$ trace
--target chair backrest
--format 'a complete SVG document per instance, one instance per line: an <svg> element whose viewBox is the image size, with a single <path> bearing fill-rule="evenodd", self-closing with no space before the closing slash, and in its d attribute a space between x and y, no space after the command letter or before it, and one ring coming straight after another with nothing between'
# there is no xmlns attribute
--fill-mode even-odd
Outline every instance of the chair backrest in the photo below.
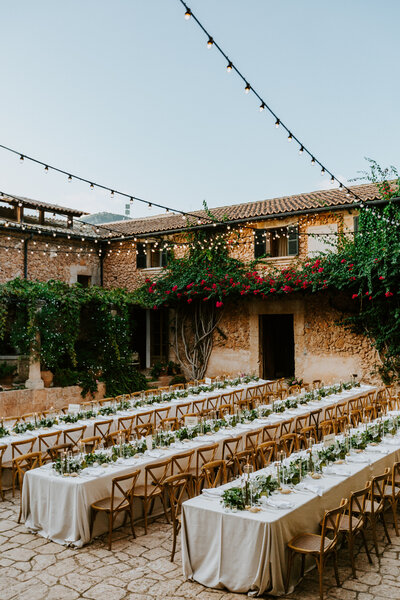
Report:
<svg viewBox="0 0 400 600"><path fill-rule="evenodd" d="M210 488L214 488L225 483L226 483L226 462L221 459L204 464L201 468L201 472L204 477L205 487Z"/></svg>
<svg viewBox="0 0 400 600"><path fill-rule="evenodd" d="M47 452L50 456L52 461L54 462L57 458L65 452L73 449L73 444L71 443L62 443L48 448Z"/></svg>
<svg viewBox="0 0 400 600"><path fill-rule="evenodd" d="M153 421L154 411L149 411L141 412L136 414L136 426L149 423Z"/></svg>
<svg viewBox="0 0 400 600"><path fill-rule="evenodd" d="M114 419L109 419L95 422L94 427L94 435L99 435L102 437L101 438L105 440L110 432L111 427L114 421Z"/></svg>
<svg viewBox="0 0 400 600"><path fill-rule="evenodd" d="M179 421L177 417L167 417L169 418L165 418L160 421L160 427L164 429L169 429L173 431L175 431L179 429Z"/></svg>
<svg viewBox="0 0 400 600"><path fill-rule="evenodd" d="M133 494L136 483L141 471L137 470L131 473L113 478L112 481L111 507L111 512L117 511L126 505L126 504L131 505L133 500Z"/></svg>
<svg viewBox="0 0 400 600"><path fill-rule="evenodd" d="M347 409L348 413L351 413L352 411L357 409L360 408L360 399L358 398L353 398L348 401L348 407Z"/></svg>
<svg viewBox="0 0 400 600"><path fill-rule="evenodd" d="M400 484L400 462L396 462L393 464L392 471L392 476L391 480L392 486L392 495L394 499L396 495L396 488L398 491Z"/></svg>
<svg viewBox="0 0 400 600"><path fill-rule="evenodd" d="M324 420L334 420L336 417L336 406L335 405L333 406L325 407Z"/></svg>
<svg viewBox="0 0 400 600"><path fill-rule="evenodd" d="M118 418L117 429L128 429L131 433L134 426L135 416L136 415L131 415L133 416L126 416L120 417Z"/></svg>
<svg viewBox="0 0 400 600"><path fill-rule="evenodd" d="M327 420L321 421L319 425L319 429L322 437L335 433L335 429L334 422L331 418Z"/></svg>
<svg viewBox="0 0 400 600"><path fill-rule="evenodd" d="M7 449L7 444L4 444L0 445L0 474L1 476L2 459L4 454Z"/></svg>
<svg viewBox="0 0 400 600"><path fill-rule="evenodd" d="M58 444L61 433L61 431L51 431L51 432L40 434L38 435L39 451L44 453L48 448Z"/></svg>
<svg viewBox="0 0 400 600"><path fill-rule="evenodd" d="M231 461L238 450L239 444L241 443L242 437L240 436L230 438L223 440L222 453L222 459Z"/></svg>
<svg viewBox="0 0 400 600"><path fill-rule="evenodd" d="M349 505L349 517L348 521L349 525L349 530L352 532L359 527L359 525L364 523L365 519L365 506L366 502L370 495L371 489L371 484L369 481L366 486L363 488L350 494Z"/></svg>
<svg viewBox="0 0 400 600"><path fill-rule="evenodd" d="M267 466L274 460L276 455L277 445L275 441L268 441L262 443L258 445L257 449L257 453L256 457L258 462L258 467L263 468Z"/></svg>
<svg viewBox="0 0 400 600"><path fill-rule="evenodd" d="M294 452L298 451L299 447L299 442L298 437L296 433L290 433L284 435L280 437L279 445L280 449L286 453L286 456L290 456Z"/></svg>
<svg viewBox="0 0 400 600"><path fill-rule="evenodd" d="M120 439L122 439L122 442L125 443L129 441L130 433L129 429L124 429L126 430L118 430L110 433L105 437L104 442L107 447L113 446L118 444Z"/></svg>
<svg viewBox="0 0 400 600"><path fill-rule="evenodd" d="M314 381L313 379L312 385L313 389L317 389L321 387L322 385L322 381L319 379L315 379Z"/></svg>
<svg viewBox="0 0 400 600"><path fill-rule="evenodd" d="M154 411L154 426L157 427L157 424L163 420L168 418L171 408L172 407L169 406L165 407L159 408Z"/></svg>
<svg viewBox="0 0 400 600"><path fill-rule="evenodd" d="M229 404L221 404L218 409L219 417L219 418L223 418L225 415L229 414L233 414L233 405L228 403Z"/></svg>
<svg viewBox="0 0 400 600"><path fill-rule="evenodd" d="M320 553L325 554L328 552L337 544L339 527L342 517L348 505L348 499L342 499L339 507L326 511L323 518L321 526L321 538ZM329 531L332 537L328 538L326 534ZM326 544L327 540L329 544Z"/></svg>
<svg viewBox="0 0 400 600"><path fill-rule="evenodd" d="M187 473L177 473L177 474L167 477L164 481L163 485L165 494L168 500L171 512L171 518L173 523L175 523L178 515L180 514L183 501L191 496L191 476Z"/></svg>
<svg viewBox="0 0 400 600"><path fill-rule="evenodd" d="M185 386L185 384L183 383L178 383L170 386L171 389L176 390L184 390Z"/></svg>
<svg viewBox="0 0 400 600"><path fill-rule="evenodd" d="M289 395L297 395L301 393L301 386L296 384L294 385L289 386Z"/></svg>
<svg viewBox="0 0 400 600"><path fill-rule="evenodd" d="M314 425L317 433L318 435L319 421L321 416L322 410L323 409L318 409L311 411L309 414L309 420L308 424L309 426Z"/></svg>
<svg viewBox="0 0 400 600"><path fill-rule="evenodd" d="M247 387L245 395L245 399L252 399L253 397L258 395L258 391L257 386L250 386L252 387Z"/></svg>
<svg viewBox="0 0 400 600"><path fill-rule="evenodd" d="M273 424L264 426L262 430L262 442L271 441L276 441L279 437L280 423L276 423L278 424Z"/></svg>
<svg viewBox="0 0 400 600"><path fill-rule="evenodd" d="M298 434L299 446L304 448L307 449L309 444L309 440L312 438L315 444L318 441L317 432L315 425L309 425L309 426L302 428Z"/></svg>
<svg viewBox="0 0 400 600"><path fill-rule="evenodd" d="M191 412L191 408L192 402L187 402L187 403L179 405L176 406L176 416L180 419L183 417L187 414Z"/></svg>
<svg viewBox="0 0 400 600"><path fill-rule="evenodd" d="M27 471L41 466L41 452L32 452L18 456L12 460L13 465L18 473L18 478L20 489L22 490L23 479L25 474Z"/></svg>
<svg viewBox="0 0 400 600"><path fill-rule="evenodd" d="M192 412L199 414L203 411L205 407L206 399L201 399L193 401L192 406Z"/></svg>
<svg viewBox="0 0 400 600"><path fill-rule="evenodd" d="M367 405L364 410L364 414L366 418L370 421L376 419L377 415L377 410L375 405Z"/></svg>
<svg viewBox="0 0 400 600"><path fill-rule="evenodd" d="M81 426L68 429L63 431L63 437L64 443L70 443L74 446L72 447L77 447L77 445L78 441L82 439L84 435L84 433L86 429L86 425Z"/></svg>
<svg viewBox="0 0 400 600"><path fill-rule="evenodd" d="M342 416L346 415L347 407L347 402L341 402L337 404L336 405L336 412L335 414L336 418L342 417Z"/></svg>
<svg viewBox="0 0 400 600"><path fill-rule="evenodd" d="M335 421L336 433L342 433L348 428L349 422L348 416L347 415L343 415L341 416L336 418Z"/></svg>
<svg viewBox="0 0 400 600"><path fill-rule="evenodd" d="M247 449L236 453L235 458L235 464L238 474L241 475L243 474L243 467L248 464L252 465L254 470L256 470L255 451L252 449Z"/></svg>
<svg viewBox="0 0 400 600"><path fill-rule="evenodd" d="M30 421L34 418L35 414L36 413L30 412L32 413L28 413L21 415L21 420L24 422Z"/></svg>
<svg viewBox="0 0 400 600"><path fill-rule="evenodd" d="M383 474L376 476L371 479L370 501L371 509L371 514L377 514L382 512L385 504L385 488L387 484L390 473L390 469L388 467Z"/></svg>
<svg viewBox="0 0 400 600"><path fill-rule="evenodd" d="M171 464L171 459L169 458L162 461L145 466L145 495L148 497L159 495L160 492L162 492L162 486L166 477L170 476Z"/></svg>
<svg viewBox="0 0 400 600"><path fill-rule="evenodd" d="M82 438L79 443L83 450L86 454L90 454L94 452L97 448L101 442L102 440L101 436L91 436L86 438Z"/></svg>
<svg viewBox="0 0 400 600"><path fill-rule="evenodd" d="M295 421L294 430L297 433L299 433L301 429L307 427L309 419L309 415L308 414L296 417Z"/></svg>
<svg viewBox="0 0 400 600"><path fill-rule="evenodd" d="M252 406L252 398L250 397L240 399L236 404L240 410L246 410L244 409L250 410Z"/></svg>
<svg viewBox="0 0 400 600"><path fill-rule="evenodd" d="M12 429L21 419L21 417L17 416L10 416L6 417L1 417L0 420L0 425L1 425L7 429Z"/></svg>
<svg viewBox="0 0 400 600"><path fill-rule="evenodd" d="M233 405L235 400L234 399L236 393L237 399L238 402L241 398L241 392L244 390L240 390L240 394L239 391L234 392L230 392L221 394L220 399L221 405Z"/></svg>
<svg viewBox="0 0 400 600"><path fill-rule="evenodd" d="M32 452L33 448L36 438L29 438L29 439L11 442L12 454L12 459L18 456L28 454Z"/></svg>
<svg viewBox="0 0 400 600"><path fill-rule="evenodd" d="M252 432L248 432L245 436L245 449L250 449L254 451L255 452L257 448L262 431L261 427L260 429L257 430Z"/></svg>
<svg viewBox="0 0 400 600"><path fill-rule="evenodd" d="M196 455L196 477L198 477L201 471L201 467L205 464L214 460L216 452L219 446L218 442L213 444L204 446L197 448Z"/></svg>
<svg viewBox="0 0 400 600"><path fill-rule="evenodd" d="M136 425L134 429L138 438L145 437L148 435L152 435L153 431L153 424L149 422L150 423L144 423L137 425Z"/></svg>
<svg viewBox="0 0 400 600"><path fill-rule="evenodd" d="M289 420L285 420L280 423L280 437L282 437L282 435L285 435L290 433L292 429L293 419L287 419Z"/></svg>
<svg viewBox="0 0 400 600"><path fill-rule="evenodd" d="M191 464L195 453L195 449L180 454L176 454L171 457L171 475L186 473L190 473Z"/></svg>
<svg viewBox="0 0 400 600"><path fill-rule="evenodd" d="M220 395L216 395L207 398L206 408L209 409L216 411L218 407L221 402L221 397Z"/></svg>
<svg viewBox="0 0 400 600"><path fill-rule="evenodd" d="M350 422L351 424L354 428L357 427L362 420L362 417L361 410L357 408L358 409L353 409L350 413Z"/></svg>

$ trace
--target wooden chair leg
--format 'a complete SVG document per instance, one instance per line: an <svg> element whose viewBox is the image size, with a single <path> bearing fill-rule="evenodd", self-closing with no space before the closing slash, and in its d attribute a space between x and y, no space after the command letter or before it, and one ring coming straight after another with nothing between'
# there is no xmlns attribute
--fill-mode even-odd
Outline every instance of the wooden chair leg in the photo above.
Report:
<svg viewBox="0 0 400 600"><path fill-rule="evenodd" d="M396 535L398 538L399 534L398 524L397 515L397 500L391 503L395 529Z"/></svg>
<svg viewBox="0 0 400 600"><path fill-rule="evenodd" d="M352 570L352 574L354 578L357 578L356 570L355 566L354 547L354 538L352 534L349 534L348 539L348 546L351 564Z"/></svg>
<svg viewBox="0 0 400 600"><path fill-rule="evenodd" d="M369 551L367 542L364 530L362 529L360 530L363 541L364 546L368 559L369 563L372 564L372 559Z"/></svg>
<svg viewBox="0 0 400 600"><path fill-rule="evenodd" d="M376 525L375 519L371 519L370 521L372 530L374 546L375 548L376 555L379 559L379 550L377 538Z"/></svg>
<svg viewBox="0 0 400 600"><path fill-rule="evenodd" d="M164 514L168 524L170 523L169 517L168 514L168 510L165 497L164 494L160 494L162 495L160 496L164 511Z"/></svg>
<svg viewBox="0 0 400 600"><path fill-rule="evenodd" d="M144 498L143 501L144 520L144 524L145 534L147 534L148 528L148 516L147 518L148 505L147 498Z"/></svg>
<svg viewBox="0 0 400 600"><path fill-rule="evenodd" d="M335 549L333 552L333 558L334 570L336 582L338 587L342 586L341 585L339 577L338 567L337 560L337 552Z"/></svg>
<svg viewBox="0 0 400 600"><path fill-rule="evenodd" d="M323 557L318 558L320 559L316 558L319 576L319 586L320 596L320 600L323 600L323 570L324 562L322 558Z"/></svg>
<svg viewBox="0 0 400 600"><path fill-rule="evenodd" d="M113 519L113 515L110 511L109 516L109 528L108 543L108 547L109 551L111 551L112 545L112 537Z"/></svg>
<svg viewBox="0 0 400 600"><path fill-rule="evenodd" d="M385 534L389 544L391 544L391 540L388 531L384 514L383 510L381 513L381 518Z"/></svg>
<svg viewBox="0 0 400 600"><path fill-rule="evenodd" d="M301 578L305 577L304 576L305 568L305 556L303 553L301 556Z"/></svg>
<svg viewBox="0 0 400 600"><path fill-rule="evenodd" d="M174 523L173 530L173 542L171 554L170 561L173 562L175 554L176 548L177 531Z"/></svg>
<svg viewBox="0 0 400 600"><path fill-rule="evenodd" d="M136 535L134 527L133 512L132 507L130 507L129 511L125 511L129 513L129 517L130 521L132 535L134 539L136 539Z"/></svg>
<svg viewBox="0 0 400 600"><path fill-rule="evenodd" d="M90 519L90 540L92 540L94 523L97 515L97 511L96 511L91 508Z"/></svg>

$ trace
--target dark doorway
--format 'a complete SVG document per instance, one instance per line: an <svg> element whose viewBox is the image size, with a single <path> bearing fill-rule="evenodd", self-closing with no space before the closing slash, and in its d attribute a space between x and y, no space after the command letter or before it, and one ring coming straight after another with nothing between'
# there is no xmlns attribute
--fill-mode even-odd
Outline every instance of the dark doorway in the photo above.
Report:
<svg viewBox="0 0 400 600"><path fill-rule="evenodd" d="M267 379L274 379L282 377L289 377L294 376L295 371L294 356L294 339L293 314L275 314L273 315L260 315L260 330L261 352L263 367L263 377Z"/></svg>

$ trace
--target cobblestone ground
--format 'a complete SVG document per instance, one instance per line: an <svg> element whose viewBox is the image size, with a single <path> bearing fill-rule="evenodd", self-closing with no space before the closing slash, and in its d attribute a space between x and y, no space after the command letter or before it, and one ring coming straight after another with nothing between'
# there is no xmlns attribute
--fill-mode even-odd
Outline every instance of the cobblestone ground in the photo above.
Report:
<svg viewBox="0 0 400 600"><path fill-rule="evenodd" d="M245 595L207 589L198 584L184 581L182 574L179 545L174 564L170 562L171 534L170 526L160 520L153 523L147 536L138 526L136 540L132 540L127 529L117 530L114 534L113 548L111 552L106 549L103 538L98 538L91 544L79 550L64 547L27 532L24 525L17 525L19 502L17 498L0 502L0 600L74 600L78 598L110 600L178 600L195 598L199 600L244 600ZM392 521L388 518L392 544L384 546L382 531L379 536L381 547L384 551L379 561L373 554L373 566L368 563L365 552L360 552L357 557L358 579L351 578L346 547L340 551L339 572L343 584L341 588L336 587L332 567L328 562L325 578L325 598L343 600L400 599L400 538L395 537ZM319 598L316 570L308 574L288 598L295 600L315 600Z"/></svg>

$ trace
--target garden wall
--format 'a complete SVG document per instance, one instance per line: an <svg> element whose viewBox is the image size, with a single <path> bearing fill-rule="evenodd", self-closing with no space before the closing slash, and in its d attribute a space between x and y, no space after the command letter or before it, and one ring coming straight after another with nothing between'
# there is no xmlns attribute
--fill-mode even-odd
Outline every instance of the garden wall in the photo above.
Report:
<svg viewBox="0 0 400 600"><path fill-rule="evenodd" d="M80 403L86 400L90 400L93 398L89 395L84 399L81 395L81 388L78 386L70 386L66 387L58 387L33 390L27 389L0 392L0 416L20 416L25 413L36 412L52 408L59 409L71 403ZM98 385L98 390L93 399L102 399L105 395L105 384L100 382Z"/></svg>

